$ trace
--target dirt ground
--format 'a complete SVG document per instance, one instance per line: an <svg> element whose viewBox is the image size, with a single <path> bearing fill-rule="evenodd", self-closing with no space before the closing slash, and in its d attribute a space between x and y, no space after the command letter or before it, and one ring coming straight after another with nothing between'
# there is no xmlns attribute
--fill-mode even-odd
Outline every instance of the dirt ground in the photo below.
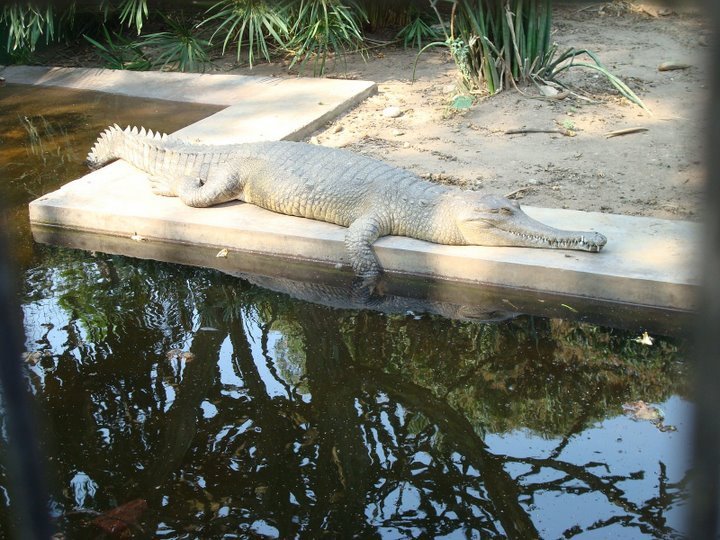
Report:
<svg viewBox="0 0 720 540"><path fill-rule="evenodd" d="M621 98L604 78L576 67L561 78L578 93L561 100L539 98L536 88L505 91L492 97L482 97L468 111L456 112L449 106L456 92L456 69L445 49L430 49L419 58L416 82L411 81L416 51L387 47L374 49L366 60L354 55L331 76L377 81L380 92L315 134L311 142L361 152L411 170L434 181L456 184L464 188L506 195L510 193L523 204L675 219L698 219L702 208L703 166L703 113L707 91L705 61L709 36L700 14L691 10L676 11L647 4L620 2L557 5L554 14L554 38L562 50L570 46L590 49L644 100L652 115ZM259 75L289 76L283 64L256 66L252 71L232 68L229 72ZM574 136L557 133L507 134L507 130L522 129L565 129ZM607 138L608 131L639 127L648 131ZM690 64L687 69L660 71L657 66L665 62ZM401 115L392 119L382 113L389 107L399 107Z"/></svg>
<svg viewBox="0 0 720 540"><path fill-rule="evenodd" d="M459 112L449 106L457 92L456 70L446 50L438 47L423 53L417 64L416 81L411 80L417 51L390 46L373 48L367 58L351 54L332 71L330 77L373 80L379 84L379 92L313 135L311 142L363 153L409 169L433 181L455 184L467 189L509 195L529 205L677 219L699 219L702 209L703 171L703 114L707 95L706 68L709 34L699 10L671 8L656 4L615 0L611 2L556 4L553 15L554 39L562 50L571 47L589 49L644 100L651 114L623 99L604 78L588 70L573 67L560 78L575 92L562 100L541 98L534 87L506 90L494 96L479 97L470 109ZM234 65L234 55L215 60L213 70L247 75L289 77L298 73L288 73L287 61L255 66L252 70ZM607 133L628 128L646 128L640 132L608 138ZM685 63L689 68L668 71L658 69L660 63ZM560 130L566 133L506 133L515 130ZM400 116L390 118L383 113L390 107L399 108ZM85 64L92 63L93 52L84 54Z"/></svg>

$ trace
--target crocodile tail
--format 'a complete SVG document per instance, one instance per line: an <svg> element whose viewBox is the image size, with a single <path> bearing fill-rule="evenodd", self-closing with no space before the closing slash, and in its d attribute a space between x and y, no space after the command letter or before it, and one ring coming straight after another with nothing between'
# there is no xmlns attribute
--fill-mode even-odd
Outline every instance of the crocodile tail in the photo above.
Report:
<svg viewBox="0 0 720 540"><path fill-rule="evenodd" d="M158 154L163 152L167 137L166 134L129 126L124 130L116 124L104 130L97 139L86 159L87 165L94 170L116 159L124 159L136 167L151 173L153 166L158 160Z"/></svg>

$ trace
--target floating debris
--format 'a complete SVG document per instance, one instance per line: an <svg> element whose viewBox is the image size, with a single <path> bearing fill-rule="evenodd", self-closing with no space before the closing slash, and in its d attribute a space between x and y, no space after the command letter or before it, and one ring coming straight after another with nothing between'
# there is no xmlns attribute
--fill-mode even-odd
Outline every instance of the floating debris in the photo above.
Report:
<svg viewBox="0 0 720 540"><path fill-rule="evenodd" d="M107 534L117 537L127 537L131 528L140 532L144 532L137 522L149 507L145 499L135 499L103 513L92 521L93 524Z"/></svg>
<svg viewBox="0 0 720 540"><path fill-rule="evenodd" d="M229 252L227 248L223 248L216 254L216 258L227 258Z"/></svg>
<svg viewBox="0 0 720 540"><path fill-rule="evenodd" d="M28 365L33 366L37 364L43 358L52 356L52 352L45 350L41 350L43 351L23 352L21 356L22 360Z"/></svg>
<svg viewBox="0 0 720 540"><path fill-rule="evenodd" d="M674 426L664 424L664 414L661 409L653 405L648 404L642 400L631 402L622 405L625 415L636 421L649 421L658 428L661 432L675 431L678 429Z"/></svg>
<svg viewBox="0 0 720 540"><path fill-rule="evenodd" d="M166 358L169 360L177 360L182 361L188 363L192 362L195 358L194 353L177 348L173 348L166 352Z"/></svg>
<svg viewBox="0 0 720 540"><path fill-rule="evenodd" d="M643 332L642 336L635 338L634 341L641 344L649 346L653 345L654 340L647 332Z"/></svg>

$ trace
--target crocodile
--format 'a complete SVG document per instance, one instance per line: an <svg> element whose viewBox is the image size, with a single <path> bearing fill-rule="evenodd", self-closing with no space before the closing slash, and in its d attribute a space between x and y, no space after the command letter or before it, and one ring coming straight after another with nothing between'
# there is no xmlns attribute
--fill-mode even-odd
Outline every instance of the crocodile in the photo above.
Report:
<svg viewBox="0 0 720 540"><path fill-rule="evenodd" d="M290 141L269 141L222 145L195 144L137 127L123 129L115 125L102 132L87 157L87 164L94 169L121 158L149 175L152 191L158 195L179 197L182 202L192 207L207 207L234 200L250 203L275 212L333 223L346 227L345 246L353 271L361 278L374 279L382 272L371 243L383 235L399 235L441 244L554 248L599 252L607 242L606 237L595 231L570 231L553 228L529 217L514 200L429 182L406 170L392 166L382 161L341 149Z"/></svg>

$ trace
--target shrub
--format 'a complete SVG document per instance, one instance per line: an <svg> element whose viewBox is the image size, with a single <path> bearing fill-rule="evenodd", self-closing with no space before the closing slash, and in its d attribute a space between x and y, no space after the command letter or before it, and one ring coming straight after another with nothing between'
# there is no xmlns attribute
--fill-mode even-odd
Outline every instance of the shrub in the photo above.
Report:
<svg viewBox="0 0 720 540"><path fill-rule="evenodd" d="M235 43L237 47L237 61L241 58L243 45L247 43L247 59L251 67L256 57L260 56L269 61L271 56L269 51L272 46L283 46L288 38L289 24L288 6L275 2L267 2L263 0L221 0L211 6L207 13L213 13L200 24L217 24L212 36L211 41L217 36L224 36L223 43L223 54L230 43Z"/></svg>

